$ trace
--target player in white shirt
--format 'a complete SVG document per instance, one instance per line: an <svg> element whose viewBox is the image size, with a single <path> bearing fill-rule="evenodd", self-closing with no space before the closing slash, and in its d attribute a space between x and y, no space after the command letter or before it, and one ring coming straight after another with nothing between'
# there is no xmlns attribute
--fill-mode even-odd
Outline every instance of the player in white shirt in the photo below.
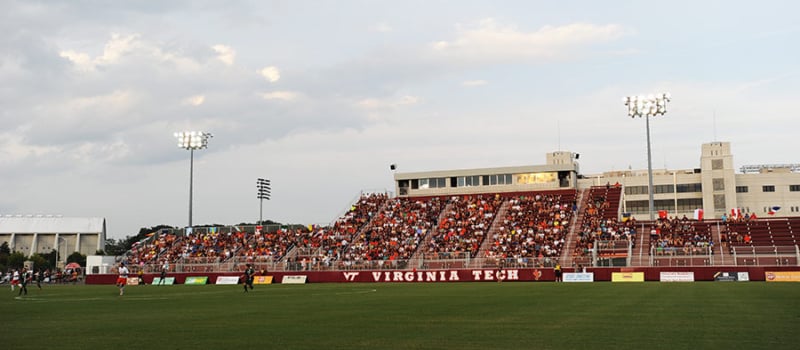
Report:
<svg viewBox="0 0 800 350"><path fill-rule="evenodd" d="M16 285L18 285L20 280L20 275L18 270L14 270L13 273L11 280L11 287L12 293L14 290Z"/></svg>
<svg viewBox="0 0 800 350"><path fill-rule="evenodd" d="M124 293L124 288L127 282L129 271L124 262L120 262L118 269L118 278L116 284L119 289L119 294L121 297Z"/></svg>

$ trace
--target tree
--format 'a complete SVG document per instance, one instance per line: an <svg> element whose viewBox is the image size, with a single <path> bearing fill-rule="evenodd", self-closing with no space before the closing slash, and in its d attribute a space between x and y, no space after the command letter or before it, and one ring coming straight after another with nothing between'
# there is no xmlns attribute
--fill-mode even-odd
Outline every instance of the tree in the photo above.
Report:
<svg viewBox="0 0 800 350"><path fill-rule="evenodd" d="M108 238L105 243L105 250L108 255L117 256L124 254L130 247L126 247L126 241L123 239L117 240Z"/></svg>
<svg viewBox="0 0 800 350"><path fill-rule="evenodd" d="M25 259L25 255L21 252L14 252L9 255L7 263L7 267L14 269L21 269L23 266Z"/></svg>
<svg viewBox="0 0 800 350"><path fill-rule="evenodd" d="M45 256L40 254L41 253L36 253L32 255L27 259L33 262L33 269L50 269L53 267L50 262Z"/></svg>
<svg viewBox="0 0 800 350"><path fill-rule="evenodd" d="M0 271L5 270L5 266L9 265L8 264L9 255L11 254L11 250L10 250L8 242L3 242L0 246L0 265L2 265L2 270L0 270Z"/></svg>
<svg viewBox="0 0 800 350"><path fill-rule="evenodd" d="M67 257L67 263L75 262L82 266L86 266L86 256L78 252L73 253Z"/></svg>

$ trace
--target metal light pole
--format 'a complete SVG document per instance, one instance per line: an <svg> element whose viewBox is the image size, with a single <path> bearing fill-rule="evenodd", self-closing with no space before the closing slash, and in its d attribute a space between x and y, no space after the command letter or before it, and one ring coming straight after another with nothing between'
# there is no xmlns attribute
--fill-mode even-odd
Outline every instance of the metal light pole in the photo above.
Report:
<svg viewBox="0 0 800 350"><path fill-rule="evenodd" d="M190 164L189 199L189 213L188 228L192 229L192 209L193 187L193 151L207 148L209 138L213 137L213 134L199 131L185 131L183 132L177 132L173 134L178 139L178 147L185 149L190 151Z"/></svg>
<svg viewBox="0 0 800 350"><path fill-rule="evenodd" d="M647 144L648 168L648 173L649 211L650 220L654 220L654 204L653 181L651 149L649 120L651 116L665 115L667 102L671 101L671 97L669 93L662 93L657 95L641 96L631 96L623 98L624 103L628 109L628 115L633 118L638 117L644 117L646 120Z"/></svg>
<svg viewBox="0 0 800 350"><path fill-rule="evenodd" d="M54 269L57 269L58 267L57 262L58 264L58 258L60 254L60 242L63 241L64 241L65 249L66 250L67 243L66 239L65 239L61 237L57 237L57 241L56 243L57 247L57 251L56 256Z"/></svg>
<svg viewBox="0 0 800 350"><path fill-rule="evenodd" d="M265 199L270 200L271 188L270 179L257 178L257 185L258 191L257 196L260 201L260 212L258 225L263 222L263 200Z"/></svg>

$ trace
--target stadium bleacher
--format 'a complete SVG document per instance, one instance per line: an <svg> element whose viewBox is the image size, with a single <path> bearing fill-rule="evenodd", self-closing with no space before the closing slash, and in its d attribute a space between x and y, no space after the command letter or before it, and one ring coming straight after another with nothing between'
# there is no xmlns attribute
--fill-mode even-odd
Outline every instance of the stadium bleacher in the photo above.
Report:
<svg viewBox="0 0 800 350"><path fill-rule="evenodd" d="M583 191L569 190L415 198L391 198L383 193L365 193L332 225L286 228L278 228L270 231L235 227L198 230L183 236L170 233L158 233L133 247L126 258L131 264L153 272L164 262L170 262L172 271L211 271L217 269L241 270L245 263L252 263L260 270L401 269L411 268L524 267L552 266L558 261L564 266L595 266L609 259L627 259L630 266L657 266L710 265L713 254L723 261L735 255L737 264L796 264L797 239L794 230L800 227L800 218L762 218L747 220L713 220L701 221L685 218L664 218L653 221L629 220L620 213L621 187L613 185L593 187Z"/></svg>

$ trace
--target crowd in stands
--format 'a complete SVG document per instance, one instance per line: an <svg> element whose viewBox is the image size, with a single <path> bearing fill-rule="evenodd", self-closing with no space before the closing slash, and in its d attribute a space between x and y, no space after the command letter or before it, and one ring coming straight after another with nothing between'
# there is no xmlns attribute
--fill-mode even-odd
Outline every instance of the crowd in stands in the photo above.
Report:
<svg viewBox="0 0 800 350"><path fill-rule="evenodd" d="M485 252L485 258L526 265L541 258L556 258L560 255L573 213L575 205L572 201L565 203L560 195L548 195L537 194L512 197L508 201L509 205L504 215L497 231L492 234L493 243Z"/></svg>
<svg viewBox="0 0 800 350"><path fill-rule="evenodd" d="M436 255L441 259L454 258L475 257L493 222L496 213L503 201L499 195L469 195L465 196L455 196L450 198L448 207L429 242L427 253Z"/></svg>
<svg viewBox="0 0 800 350"><path fill-rule="evenodd" d="M389 201L385 208L374 215L369 225L355 238L342 258L345 267L366 265L380 267L389 262L394 263L400 260L404 261L409 260L416 251L421 241L432 229L442 208L442 201L438 198L420 199L396 198Z"/></svg>
<svg viewBox="0 0 800 350"><path fill-rule="evenodd" d="M744 215L731 215L723 214L721 218L721 222L723 226L720 233L720 240L723 247L727 247L731 250L733 245L746 245L753 246L753 238L749 231L750 224L757 219L756 213L747 213Z"/></svg>
<svg viewBox="0 0 800 350"><path fill-rule="evenodd" d="M283 258L293 246L298 245L298 242L309 242L310 231L304 227L291 228L281 228L274 232L261 232L257 230L247 241L240 250L234 246L234 250L238 250L237 256L244 257L247 262L276 262Z"/></svg>
<svg viewBox="0 0 800 350"><path fill-rule="evenodd" d="M135 266L138 265L152 264L157 262L160 255L170 250L179 238L177 235L169 233L161 233L163 234L154 235L142 241L134 243L131 249L128 253L128 263Z"/></svg>
<svg viewBox="0 0 800 350"><path fill-rule="evenodd" d="M707 254L713 250L714 242L710 231L704 226L698 230L697 220L691 220L684 216L681 218L674 217L670 218L660 218L656 220L651 228L650 235L650 245L653 249L655 255L698 255Z"/></svg>
<svg viewBox="0 0 800 350"><path fill-rule="evenodd" d="M634 218L619 220L616 216L612 217L604 214L608 210L617 210L610 207L609 201L607 201L605 196L593 193L590 193L590 197L587 202L582 221L573 253L573 257L583 257L590 256L593 249L599 242L616 241L628 241L635 246L636 228L637 223Z"/></svg>
<svg viewBox="0 0 800 350"><path fill-rule="evenodd" d="M385 193L369 193L362 195L356 203L340 218L331 226L315 227L308 237L297 242L298 254L290 259L290 263L297 269L304 269L332 266L335 262L343 260L348 249L356 234L372 220L386 204L388 197Z"/></svg>

